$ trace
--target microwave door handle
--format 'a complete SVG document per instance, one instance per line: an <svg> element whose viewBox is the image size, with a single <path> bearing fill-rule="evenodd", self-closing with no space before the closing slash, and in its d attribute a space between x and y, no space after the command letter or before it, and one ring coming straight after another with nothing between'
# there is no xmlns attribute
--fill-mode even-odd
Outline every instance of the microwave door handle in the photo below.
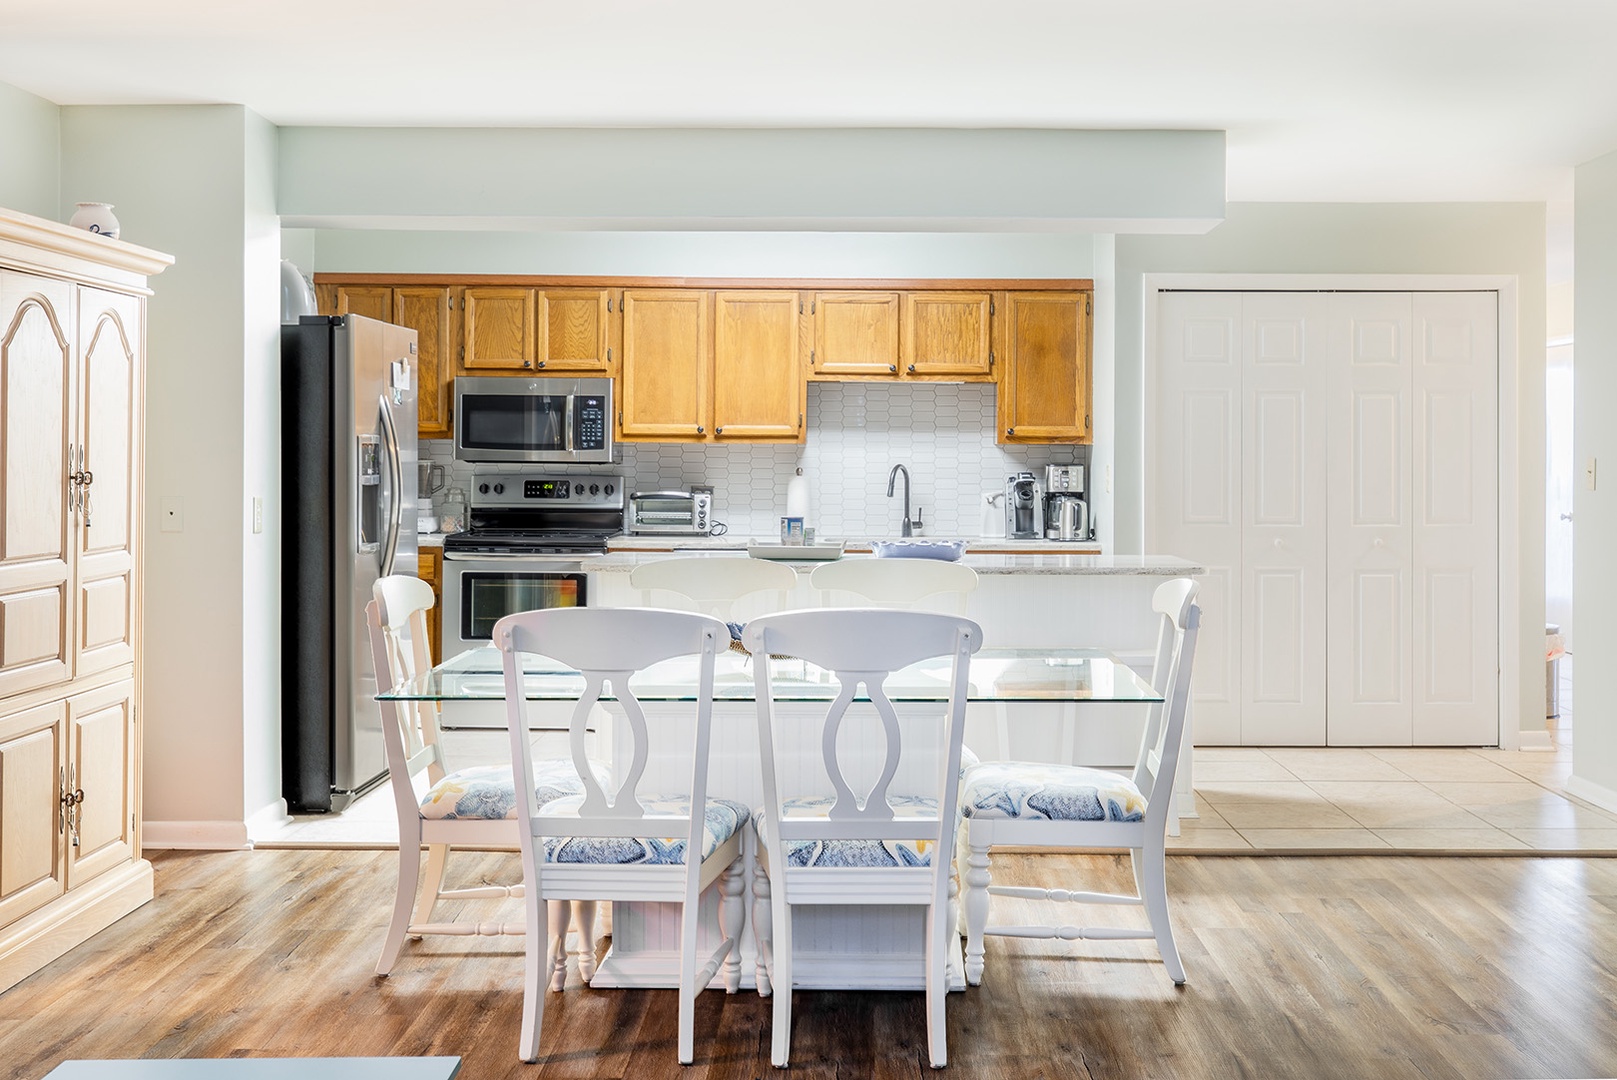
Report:
<svg viewBox="0 0 1617 1080"><path fill-rule="evenodd" d="M385 577L392 574L397 553L402 523L402 497L403 475L401 450L394 420L385 394L379 397L381 425L387 446L389 479L390 518L388 539L379 569L380 575Z"/></svg>
<svg viewBox="0 0 1617 1080"><path fill-rule="evenodd" d="M570 393L565 396L563 450L569 453L573 452L575 448L574 426L575 422L575 396Z"/></svg>

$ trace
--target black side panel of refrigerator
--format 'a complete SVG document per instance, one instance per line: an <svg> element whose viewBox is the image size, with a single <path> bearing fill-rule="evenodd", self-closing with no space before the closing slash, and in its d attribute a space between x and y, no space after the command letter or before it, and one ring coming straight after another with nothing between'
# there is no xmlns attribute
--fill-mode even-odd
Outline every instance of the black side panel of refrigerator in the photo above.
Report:
<svg viewBox="0 0 1617 1080"><path fill-rule="evenodd" d="M299 325L282 328L282 492L283 520L282 595L282 761L283 795L291 812L323 812L331 810L333 777L333 633L332 616L334 580L332 477L333 461L332 318L304 316Z"/></svg>

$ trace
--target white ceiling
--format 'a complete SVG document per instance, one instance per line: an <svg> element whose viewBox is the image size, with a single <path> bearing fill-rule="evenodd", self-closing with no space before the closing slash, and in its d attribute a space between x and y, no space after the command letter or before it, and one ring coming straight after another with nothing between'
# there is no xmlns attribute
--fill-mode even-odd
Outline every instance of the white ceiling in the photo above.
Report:
<svg viewBox="0 0 1617 1080"><path fill-rule="evenodd" d="M0 0L0 80L60 104L241 102L276 124L572 126L978 126L1208 128L1228 131L1228 197L1233 201L1564 200L1570 192L1570 167L1617 148L1617 3L1600 0L824 0L811 4L761 0L289 0L247 4L207 0Z"/></svg>

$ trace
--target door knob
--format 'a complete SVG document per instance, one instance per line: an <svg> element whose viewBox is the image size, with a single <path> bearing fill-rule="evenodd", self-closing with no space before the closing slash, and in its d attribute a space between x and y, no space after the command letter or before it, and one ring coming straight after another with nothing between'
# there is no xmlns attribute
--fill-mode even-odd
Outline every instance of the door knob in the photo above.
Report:
<svg viewBox="0 0 1617 1080"><path fill-rule="evenodd" d="M1373 547L1378 549L1384 547L1385 542L1382 538L1378 537L1373 540Z"/></svg>
<svg viewBox="0 0 1617 1080"><path fill-rule="evenodd" d="M1569 522L1573 521L1573 513L1561 513L1559 516L1560 520Z"/></svg>

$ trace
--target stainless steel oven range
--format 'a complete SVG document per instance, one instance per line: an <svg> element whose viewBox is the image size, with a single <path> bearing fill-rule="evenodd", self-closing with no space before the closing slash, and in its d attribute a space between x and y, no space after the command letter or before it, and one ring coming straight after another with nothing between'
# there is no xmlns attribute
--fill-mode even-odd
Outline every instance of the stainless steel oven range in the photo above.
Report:
<svg viewBox="0 0 1617 1080"><path fill-rule="evenodd" d="M468 497L468 529L445 536L442 618L442 651L446 658L470 648L489 644L493 625L507 613L540 608L586 606L589 602L588 563L606 552L606 538L625 532L627 499L624 476L608 474L561 474L513 469L477 472ZM503 708L487 715L444 715L445 726L504 726Z"/></svg>

